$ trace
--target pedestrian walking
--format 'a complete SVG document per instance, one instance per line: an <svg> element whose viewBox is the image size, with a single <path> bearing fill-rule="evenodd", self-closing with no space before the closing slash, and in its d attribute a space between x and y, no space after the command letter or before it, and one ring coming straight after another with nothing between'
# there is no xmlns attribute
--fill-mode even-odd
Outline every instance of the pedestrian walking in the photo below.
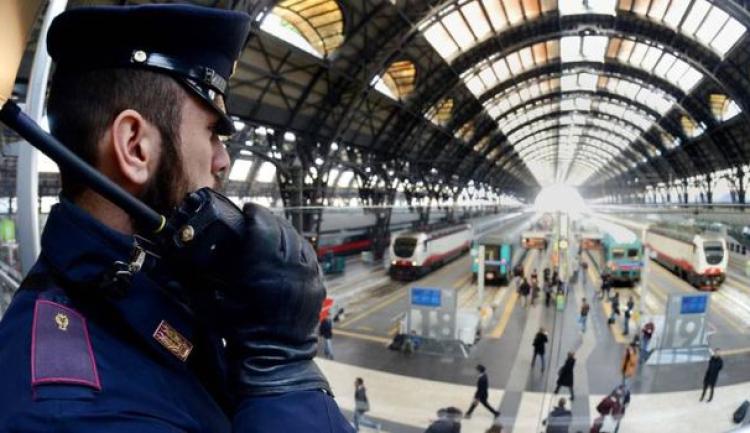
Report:
<svg viewBox="0 0 750 433"><path fill-rule="evenodd" d="M632 296L629 297L623 316L623 335L629 335L629 325L630 319L634 310L634 305L635 307L634 301Z"/></svg>
<svg viewBox="0 0 750 433"><path fill-rule="evenodd" d="M582 305L580 311L579 321L581 328L581 332L584 333L586 332L587 320L588 315L590 310L590 306L586 298L582 298Z"/></svg>
<svg viewBox="0 0 750 433"><path fill-rule="evenodd" d="M376 429L377 431L381 431L381 425L364 414L370 410L370 406L363 379L359 377L355 379L355 409L353 417L354 430L359 431L360 425Z"/></svg>
<svg viewBox="0 0 750 433"><path fill-rule="evenodd" d="M549 267L545 267L543 270L543 276L544 282L548 283L550 282L551 272L550 268Z"/></svg>
<svg viewBox="0 0 750 433"><path fill-rule="evenodd" d="M610 299L610 292L612 287L612 283L611 276L605 272L601 274L601 299Z"/></svg>
<svg viewBox="0 0 750 433"><path fill-rule="evenodd" d="M534 349L534 351L531 366L533 370L537 356L541 361L541 371L544 372L546 363L545 362L545 356L546 346L548 339L545 329L541 327L538 332L535 336L532 344Z"/></svg>
<svg viewBox="0 0 750 433"><path fill-rule="evenodd" d="M551 303L552 297L553 288L552 287L551 281L549 282L545 282L544 288L545 300L545 307L549 307Z"/></svg>
<svg viewBox="0 0 750 433"><path fill-rule="evenodd" d="M636 373L638 365L638 350L636 342L631 342L627 347L621 364L622 384L629 388L630 382Z"/></svg>
<svg viewBox="0 0 750 433"><path fill-rule="evenodd" d="M532 282L531 287L531 306L535 305L535 303L539 296L540 289L538 283L539 282Z"/></svg>
<svg viewBox="0 0 750 433"><path fill-rule="evenodd" d="M496 417L500 416L500 412L492 408L492 407L488 402L488 394L489 384L485 367L479 363L476 367L476 369L479 374L477 381L477 388L472 402L468 410L465 415L465 418L470 418L476 406L480 403Z"/></svg>
<svg viewBox="0 0 750 433"><path fill-rule="evenodd" d="M333 330L333 326L332 321L330 317L326 317L320 322L319 331L319 335L320 339L323 343L323 347L324 355L327 359L334 360L334 355L332 346Z"/></svg>
<svg viewBox="0 0 750 433"><path fill-rule="evenodd" d="M616 388L608 395L603 398L596 407L596 411L599 413L599 417L594 420L590 433L614 433L619 429L619 425L625 411L626 404L625 400L627 391L627 399L629 403L629 392L626 387L621 385Z"/></svg>
<svg viewBox="0 0 750 433"><path fill-rule="evenodd" d="M438 419L432 422L425 433L460 433L461 429L460 418L461 420L462 413L459 408L454 407L440 408L437 412Z"/></svg>
<svg viewBox="0 0 750 433"><path fill-rule="evenodd" d="M652 338L655 330L655 325L650 319L643 327L641 333L642 339L641 337L642 356L645 360L646 356L648 356L649 349L649 345Z"/></svg>
<svg viewBox="0 0 750 433"><path fill-rule="evenodd" d="M530 286L525 276L522 280L518 290L520 295L522 298L523 305L524 307L528 306L528 298L530 291Z"/></svg>
<svg viewBox="0 0 750 433"><path fill-rule="evenodd" d="M566 398L560 398L557 405L550 413L543 423L547 425L545 432L548 433L568 433L572 419L572 414L570 410L566 409Z"/></svg>
<svg viewBox="0 0 750 433"><path fill-rule="evenodd" d="M720 355L719 349L715 349L709 361L707 369L704 377L703 386L703 390L699 401L703 401L707 389L710 388L709 396L706 402L711 402L714 394L714 388L717 382L719 373L723 366L723 361Z"/></svg>
<svg viewBox="0 0 750 433"><path fill-rule="evenodd" d="M575 359L574 352L568 352L567 358L563 366L559 369L558 374L557 384L554 393L557 394L561 387L565 387L569 388L571 401L575 400L574 399L574 392L573 388L574 380L574 373Z"/></svg>
<svg viewBox="0 0 750 433"><path fill-rule="evenodd" d="M613 296L610 299L611 307L610 316L608 320L609 325L615 324L616 316L620 315L620 311L619 292L615 292Z"/></svg>

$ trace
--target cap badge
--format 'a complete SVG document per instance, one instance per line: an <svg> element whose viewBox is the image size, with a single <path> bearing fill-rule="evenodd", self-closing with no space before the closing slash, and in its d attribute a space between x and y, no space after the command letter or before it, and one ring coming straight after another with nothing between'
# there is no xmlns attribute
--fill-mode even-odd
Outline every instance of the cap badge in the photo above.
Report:
<svg viewBox="0 0 750 433"><path fill-rule="evenodd" d="M166 321L162 320L157 328L154 332L153 337L166 349L176 357L182 361L186 361L193 348L192 343L188 340Z"/></svg>
<svg viewBox="0 0 750 433"><path fill-rule="evenodd" d="M69 319L67 315L63 313L57 313L55 317L55 323L56 323L59 330L63 331L67 331L67 329L69 325Z"/></svg>
<svg viewBox="0 0 750 433"><path fill-rule="evenodd" d="M132 59L134 62L141 63L145 62L147 60L148 56L146 52L142 50L135 50L132 54Z"/></svg>

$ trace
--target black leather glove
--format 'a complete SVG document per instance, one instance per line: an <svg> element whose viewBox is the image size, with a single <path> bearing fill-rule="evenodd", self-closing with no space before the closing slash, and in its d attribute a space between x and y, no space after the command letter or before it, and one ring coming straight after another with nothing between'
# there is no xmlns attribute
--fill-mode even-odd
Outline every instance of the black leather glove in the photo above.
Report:
<svg viewBox="0 0 750 433"><path fill-rule="evenodd" d="M233 264L239 270L228 278L229 283L221 290L219 304L220 319L227 343L227 356L230 374L229 384L237 397L274 394L301 390L324 389L330 392L326 379L313 361L317 348L316 332L321 306L326 294L321 272L314 249L285 219L273 215L269 210L255 204L247 204L243 210L246 218L244 241Z"/></svg>

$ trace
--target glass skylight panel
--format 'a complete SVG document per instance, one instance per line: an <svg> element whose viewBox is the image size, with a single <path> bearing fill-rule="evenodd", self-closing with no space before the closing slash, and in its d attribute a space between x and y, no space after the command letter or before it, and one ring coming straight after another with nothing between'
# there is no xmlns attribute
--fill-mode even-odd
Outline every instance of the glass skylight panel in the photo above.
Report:
<svg viewBox="0 0 750 433"><path fill-rule="evenodd" d="M509 22L513 25L520 23L524 20L524 15L522 7L520 0L503 0L503 1Z"/></svg>
<svg viewBox="0 0 750 433"><path fill-rule="evenodd" d="M351 183L354 176L353 172L349 170L342 172L339 178L337 185L337 187L348 187Z"/></svg>
<svg viewBox="0 0 750 433"><path fill-rule="evenodd" d="M712 7L705 18L705 19L695 35L699 41L707 45L714 39L728 19L729 15L718 7Z"/></svg>
<svg viewBox="0 0 750 433"><path fill-rule="evenodd" d="M644 69L651 72L661 57L663 53L661 49L655 46L652 46L648 48L646 55L640 65ZM640 44L645 45L646 44Z"/></svg>
<svg viewBox="0 0 750 433"><path fill-rule="evenodd" d="M668 10L664 17L663 21L669 26L676 29L679 25L687 10L690 5L690 1L672 1L669 6Z"/></svg>
<svg viewBox="0 0 750 433"><path fill-rule="evenodd" d="M445 27L462 50L465 50L476 43L476 39L469 29L466 23L458 10L454 10L443 18L442 21Z"/></svg>
<svg viewBox="0 0 750 433"><path fill-rule="evenodd" d="M690 67L686 62L678 58L674 63L669 71L666 76L667 80L671 82L678 82L685 74Z"/></svg>
<svg viewBox="0 0 750 433"><path fill-rule="evenodd" d="M706 0L694 0L692 7L688 13L680 29L684 34L693 35L701 24L703 20L706 16L711 6Z"/></svg>
<svg viewBox="0 0 750 433"><path fill-rule="evenodd" d="M520 61L522 65L523 70L527 70L531 68L535 65L531 47L527 47L519 50L518 54L520 57Z"/></svg>
<svg viewBox="0 0 750 433"><path fill-rule="evenodd" d="M619 52L617 57L619 61L625 63L629 62L630 57L634 48L635 42L628 39L623 39L620 45Z"/></svg>
<svg viewBox="0 0 750 433"><path fill-rule="evenodd" d="M492 67L497 77L500 81L504 81L510 77L511 73L504 58L502 58L494 62Z"/></svg>
<svg viewBox="0 0 750 433"><path fill-rule="evenodd" d="M581 37L577 36L566 36L560 39L560 44L561 58L562 62L570 62L579 61L581 58Z"/></svg>
<svg viewBox="0 0 750 433"><path fill-rule="evenodd" d="M252 165L252 161L243 159L237 159L232 166L229 176L229 180L234 181L246 181L251 167Z"/></svg>
<svg viewBox="0 0 750 433"><path fill-rule="evenodd" d="M711 43L711 47L715 49L719 54L724 55L743 37L747 29L734 18L730 18Z"/></svg>
<svg viewBox="0 0 750 433"><path fill-rule="evenodd" d="M485 87L482 81L478 76L474 75L469 78L466 82L468 88L477 98L485 91Z"/></svg>
<svg viewBox="0 0 750 433"><path fill-rule="evenodd" d="M677 84L684 92L688 93L702 80L703 74L691 67L690 67Z"/></svg>
<svg viewBox="0 0 750 433"><path fill-rule="evenodd" d="M437 22L422 31L425 38L433 47L437 51L439 55L445 59L449 59L459 52L459 49L440 22Z"/></svg>
<svg viewBox="0 0 750 433"><path fill-rule="evenodd" d="M650 9L648 13L649 18L651 18L655 20L660 21L664 18L666 11L670 4L670 0L654 0L650 2Z"/></svg>
<svg viewBox="0 0 750 433"><path fill-rule="evenodd" d="M582 52L584 60L589 61L603 62L608 42L608 36L584 36L583 41Z"/></svg>
<svg viewBox="0 0 750 433"><path fill-rule="evenodd" d="M641 64L649 48L646 44L639 43L635 45L630 58L630 61L632 64L639 65Z"/></svg>
<svg viewBox="0 0 750 433"><path fill-rule="evenodd" d="M491 30L490 25L478 1L471 1L460 8L470 26L473 32L479 40L482 40L489 36Z"/></svg>
<svg viewBox="0 0 750 433"><path fill-rule="evenodd" d="M615 7L616 7L617 0L559 0L558 6L560 15L594 14L615 15L616 13Z"/></svg>
<svg viewBox="0 0 750 433"><path fill-rule="evenodd" d="M657 64L653 71L657 75L661 77L665 78L667 77L667 73L677 59L675 56L669 53L665 53ZM671 82L676 82L675 80Z"/></svg>
<svg viewBox="0 0 750 433"><path fill-rule="evenodd" d="M328 174L327 185L332 187L333 186L334 186L335 181L339 173L338 169L334 168L330 169Z"/></svg>
<svg viewBox="0 0 750 433"><path fill-rule="evenodd" d="M723 114L722 121L726 121L732 118L741 113L741 110L734 100L730 100Z"/></svg>
<svg viewBox="0 0 750 433"><path fill-rule="evenodd" d="M515 52L510 54L506 58L507 63L510 70L512 74L516 74L522 71L523 69L520 59L517 52Z"/></svg>
<svg viewBox="0 0 750 433"><path fill-rule="evenodd" d="M482 0L482 3L486 11L492 25L495 31L499 32L506 28L508 24L506 16L500 0Z"/></svg>
<svg viewBox="0 0 750 433"><path fill-rule="evenodd" d="M650 106L662 115L671 109L675 101L668 99L663 95L646 88L641 88L636 98L637 101L642 103L642 104Z"/></svg>
<svg viewBox="0 0 750 433"><path fill-rule="evenodd" d="M273 182L276 174L276 166L270 162L264 161L260 167L256 176L256 181L260 183L269 183Z"/></svg>

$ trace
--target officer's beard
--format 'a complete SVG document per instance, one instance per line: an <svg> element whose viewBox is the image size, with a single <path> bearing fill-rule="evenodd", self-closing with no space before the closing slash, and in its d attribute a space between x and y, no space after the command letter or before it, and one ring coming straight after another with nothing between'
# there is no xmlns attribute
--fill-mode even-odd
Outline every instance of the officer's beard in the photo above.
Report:
<svg viewBox="0 0 750 433"><path fill-rule="evenodd" d="M162 142L162 151L157 169L153 178L149 181L139 199L160 214L168 217L182 200L190 189L190 183L184 172L182 159L178 150L179 139L164 138ZM147 228L135 222L137 232L146 233Z"/></svg>

